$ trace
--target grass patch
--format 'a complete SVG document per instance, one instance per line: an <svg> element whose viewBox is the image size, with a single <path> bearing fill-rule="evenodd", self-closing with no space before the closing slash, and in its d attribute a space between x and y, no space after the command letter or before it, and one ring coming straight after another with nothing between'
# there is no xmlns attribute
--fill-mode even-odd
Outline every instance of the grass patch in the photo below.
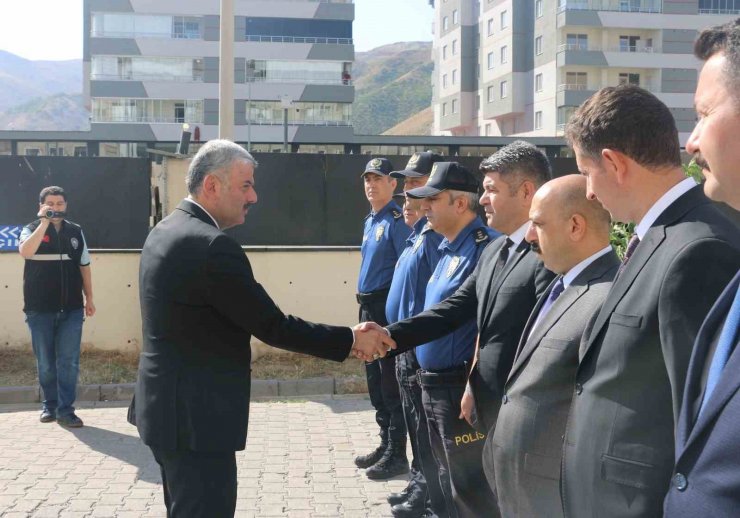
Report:
<svg viewBox="0 0 740 518"><path fill-rule="evenodd" d="M299 379L317 377L341 377L360 376L364 380L364 364L358 360L350 359L342 363L338 363L293 353L263 356L252 363L252 379ZM105 351L83 345L80 362L80 384L110 384L135 382L138 364L138 354L133 352ZM32 386L38 384L35 358L30 347L0 347L0 386Z"/></svg>

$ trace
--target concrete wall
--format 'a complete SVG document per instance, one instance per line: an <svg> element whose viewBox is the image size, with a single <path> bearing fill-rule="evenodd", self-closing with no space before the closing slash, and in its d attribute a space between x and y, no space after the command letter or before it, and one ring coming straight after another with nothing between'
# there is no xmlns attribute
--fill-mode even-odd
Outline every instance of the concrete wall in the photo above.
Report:
<svg viewBox="0 0 740 518"><path fill-rule="evenodd" d="M341 325L352 325L357 322L358 308L354 296L360 261L359 251L280 251L263 249L246 251L256 277L284 312L297 315L308 320ZM109 350L136 350L141 347L141 321L139 303L138 273L140 253L93 252L91 256L93 283L97 312L95 316L86 320L83 329L83 342L97 348ZM24 261L17 253L1 253L0 258L0 347L30 345L30 336L24 320L22 284ZM253 346L260 347L260 342L253 338Z"/></svg>

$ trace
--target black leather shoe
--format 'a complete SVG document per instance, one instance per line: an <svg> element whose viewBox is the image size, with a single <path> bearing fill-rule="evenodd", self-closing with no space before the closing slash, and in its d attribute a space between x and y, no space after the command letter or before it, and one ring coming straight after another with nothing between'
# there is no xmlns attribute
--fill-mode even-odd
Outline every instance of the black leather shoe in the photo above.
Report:
<svg viewBox="0 0 740 518"><path fill-rule="evenodd" d="M405 451L405 443L401 449L401 445L395 445L390 442L388 447L378 462L373 465L366 470L366 476L372 480L383 480L391 478L395 476L405 474L409 472L409 465Z"/></svg>
<svg viewBox="0 0 740 518"><path fill-rule="evenodd" d="M387 499L388 503L392 506L399 504L406 501L409 497L412 491L412 487L413 486L409 485L400 492L388 494Z"/></svg>
<svg viewBox="0 0 740 518"><path fill-rule="evenodd" d="M56 420L55 413L52 412L48 410L43 410L41 414L39 419L41 423L48 423L52 422Z"/></svg>
<svg viewBox="0 0 740 518"><path fill-rule="evenodd" d="M382 444L369 454L355 457L354 462L357 467L363 469L369 468L378 462L382 457L384 453L387 448L387 444Z"/></svg>
<svg viewBox="0 0 740 518"><path fill-rule="evenodd" d="M415 492L410 494L409 498L403 502L392 506L391 511L395 518L419 518L425 515L427 506L426 495L421 492Z"/></svg>
<svg viewBox="0 0 740 518"><path fill-rule="evenodd" d="M78 428L83 427L83 421L73 413L72 414L65 416L57 418L57 423L62 426L68 428Z"/></svg>

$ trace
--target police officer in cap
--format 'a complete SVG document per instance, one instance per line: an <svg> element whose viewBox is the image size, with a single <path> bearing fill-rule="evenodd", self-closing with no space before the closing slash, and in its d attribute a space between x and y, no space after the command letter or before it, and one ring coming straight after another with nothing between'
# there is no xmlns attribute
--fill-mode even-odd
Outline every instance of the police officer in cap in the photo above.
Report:
<svg viewBox="0 0 740 518"><path fill-rule="evenodd" d="M365 219L361 252L362 258L358 284L357 300L360 305L360 322L371 321L386 322L385 307L396 263L404 248L411 229L403 222L401 208L392 198L397 181L389 176L393 168L390 161L385 158L374 158L368 162L362 176L366 195L372 210ZM355 464L361 468L367 468L366 476L371 479L385 479L409 472L409 467L406 452L406 429L395 371L395 358L385 357L366 364L367 383L371 402L376 411L376 421L380 427L381 445L372 452L355 458Z"/></svg>
<svg viewBox="0 0 740 518"><path fill-rule="evenodd" d="M439 484L436 465L429 442L428 429L421 398L421 389L416 379L416 373L419 367L414 350L396 356L396 373L399 385L403 409L413 454L410 479L406 488L399 493L392 493L387 497L395 517L421 517L429 509L438 515L446 512L444 497ZM432 230L420 208L420 200L397 194L405 199L403 210L404 222L414 230L406 242L406 247L397 262L386 307L386 316L389 324L415 315L423 310L427 283L440 257L439 245L443 237ZM425 185L434 163L440 162L444 159L438 154L428 151L413 154L404 170L391 172L391 177L404 179L403 190L407 191Z"/></svg>
<svg viewBox="0 0 740 518"><path fill-rule="evenodd" d="M449 516L472 517L489 516L498 505L487 483L482 464L482 453L485 436L474 429L464 420L460 418L460 402L466 386L469 363L473 358L477 333L475 315L471 313L469 321L461 326L455 326L450 334L415 348L420 370L417 376L422 389L422 401L430 427L429 434L432 450L437 461L440 479L448 475L451 485L451 493L445 494ZM440 248L442 256L427 285L424 308L428 309L455 293L473 271L485 246L499 235L477 216L480 179L457 162L442 162L434 165L426 186L407 191L407 196L422 199L422 208L434 230L444 236Z"/></svg>

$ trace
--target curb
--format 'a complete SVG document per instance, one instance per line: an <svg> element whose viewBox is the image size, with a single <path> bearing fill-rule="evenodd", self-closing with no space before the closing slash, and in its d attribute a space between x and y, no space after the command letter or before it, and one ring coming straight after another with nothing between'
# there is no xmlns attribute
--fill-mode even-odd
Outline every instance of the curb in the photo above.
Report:
<svg viewBox="0 0 740 518"><path fill-rule="evenodd" d="M367 394L365 378L356 376L342 378L326 377L293 380L251 380L251 398L269 399L307 396L326 395ZM122 384L80 385L77 390L77 401L130 401L134 393L135 383ZM23 387L0 387L0 404L36 403L41 401L40 386L25 386Z"/></svg>

